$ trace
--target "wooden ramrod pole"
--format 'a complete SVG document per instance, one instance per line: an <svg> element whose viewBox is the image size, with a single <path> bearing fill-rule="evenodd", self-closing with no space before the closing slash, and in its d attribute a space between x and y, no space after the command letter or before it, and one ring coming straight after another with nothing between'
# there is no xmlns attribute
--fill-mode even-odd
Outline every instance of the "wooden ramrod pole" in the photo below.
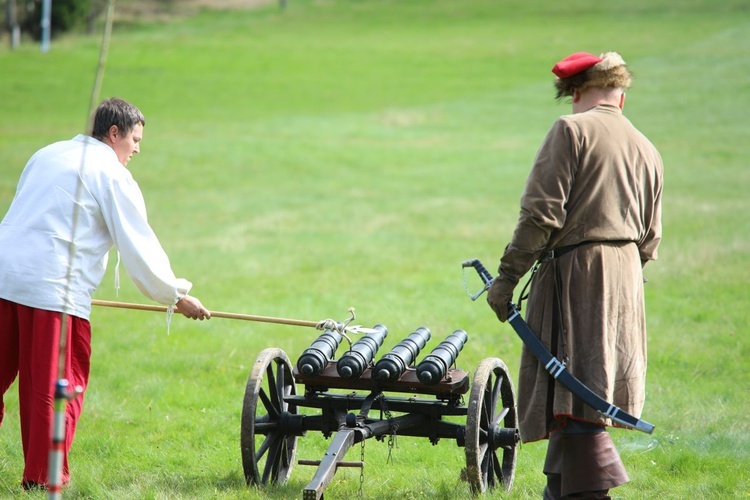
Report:
<svg viewBox="0 0 750 500"><path fill-rule="evenodd" d="M318 322L292 319L253 315L214 311L210 311L211 317L270 323L309 327L317 328ZM167 312L167 306L131 303L101 300L92 300L92 305L98 306L158 312Z"/></svg>

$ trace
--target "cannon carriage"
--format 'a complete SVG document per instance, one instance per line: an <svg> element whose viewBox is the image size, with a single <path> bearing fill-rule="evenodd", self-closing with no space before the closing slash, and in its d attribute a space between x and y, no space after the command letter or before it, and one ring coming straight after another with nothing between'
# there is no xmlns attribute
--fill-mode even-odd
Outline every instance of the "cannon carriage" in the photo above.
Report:
<svg viewBox="0 0 750 500"><path fill-rule="evenodd" d="M457 329L418 363L417 356L431 336L428 329L420 327L378 359L377 352L387 334L385 326L377 325L339 358L333 359L342 335L327 330L303 353L294 366L283 349L269 348L260 353L251 370L246 387L241 420L241 449L244 474L248 484L261 485L286 482L295 464L317 466L317 470L303 491L303 499L320 499L339 467L364 467L364 461L344 461L345 455L351 447L373 437L379 440L395 435L429 439L434 446L440 441L453 441L465 450L466 468L459 472L476 494L498 487L510 490L513 484L519 435L517 425L515 388L506 366L500 358L487 358L481 361L473 374L455 367L458 354L469 335ZM297 459L297 439L319 431L330 443L321 459ZM297 385L305 388L297 393ZM301 408L311 409L303 414Z"/></svg>

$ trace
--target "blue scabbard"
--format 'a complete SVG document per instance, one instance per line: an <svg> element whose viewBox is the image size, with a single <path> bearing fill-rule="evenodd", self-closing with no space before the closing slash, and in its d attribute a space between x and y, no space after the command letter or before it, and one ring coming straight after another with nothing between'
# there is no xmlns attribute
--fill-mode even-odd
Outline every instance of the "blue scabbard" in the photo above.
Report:
<svg viewBox="0 0 750 500"><path fill-rule="evenodd" d="M601 414L624 426L650 434L654 431L654 425L639 419L631 415L600 397L569 372L563 363L550 353L521 316L517 307L513 304L509 304L509 322L523 342L551 375L573 394Z"/></svg>
<svg viewBox="0 0 750 500"><path fill-rule="evenodd" d="M557 359L544 345L522 317L518 308L514 303L508 303L508 321L524 343L550 374L554 378L573 394L599 413L626 427L641 431L649 434L653 433L654 425L634 417L613 404L608 402L596 394L568 371L564 363ZM476 294L470 295L473 301L489 288L494 279L478 259L463 262L462 267L474 267L484 284L484 288Z"/></svg>

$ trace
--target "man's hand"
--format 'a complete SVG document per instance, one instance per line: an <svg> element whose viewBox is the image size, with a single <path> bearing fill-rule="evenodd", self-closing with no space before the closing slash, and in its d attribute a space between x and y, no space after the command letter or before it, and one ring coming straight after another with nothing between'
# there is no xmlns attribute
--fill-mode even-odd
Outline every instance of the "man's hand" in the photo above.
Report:
<svg viewBox="0 0 750 500"><path fill-rule="evenodd" d="M517 282L510 279L502 273L499 273L492 283L488 291L487 298L487 302L496 314L500 322L506 322L508 318L508 306L513 297L513 292Z"/></svg>
<svg viewBox="0 0 750 500"><path fill-rule="evenodd" d="M185 316L189 318L201 320L206 319L210 319L211 317L210 311L205 308L197 298L187 295L186 295L175 304L176 309Z"/></svg>

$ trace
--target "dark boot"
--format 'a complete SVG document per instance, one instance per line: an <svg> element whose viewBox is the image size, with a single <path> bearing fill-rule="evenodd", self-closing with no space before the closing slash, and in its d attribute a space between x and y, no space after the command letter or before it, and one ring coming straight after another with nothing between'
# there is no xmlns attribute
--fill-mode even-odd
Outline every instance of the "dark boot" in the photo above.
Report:
<svg viewBox="0 0 750 500"><path fill-rule="evenodd" d="M599 491L585 492L576 493L563 497L564 500L611 500L611 496L609 496L608 491L610 490L603 490Z"/></svg>
<svg viewBox="0 0 750 500"><path fill-rule="evenodd" d="M562 499L561 488L562 478L560 474L551 474L546 474L547 478L547 483L543 491L543 500L558 500Z"/></svg>
<svg viewBox="0 0 750 500"><path fill-rule="evenodd" d="M562 431L555 431L550 434L546 457L543 471L547 477L547 484L543 492L543 500L559 500L562 496L561 491L562 475L561 477L562 465Z"/></svg>

